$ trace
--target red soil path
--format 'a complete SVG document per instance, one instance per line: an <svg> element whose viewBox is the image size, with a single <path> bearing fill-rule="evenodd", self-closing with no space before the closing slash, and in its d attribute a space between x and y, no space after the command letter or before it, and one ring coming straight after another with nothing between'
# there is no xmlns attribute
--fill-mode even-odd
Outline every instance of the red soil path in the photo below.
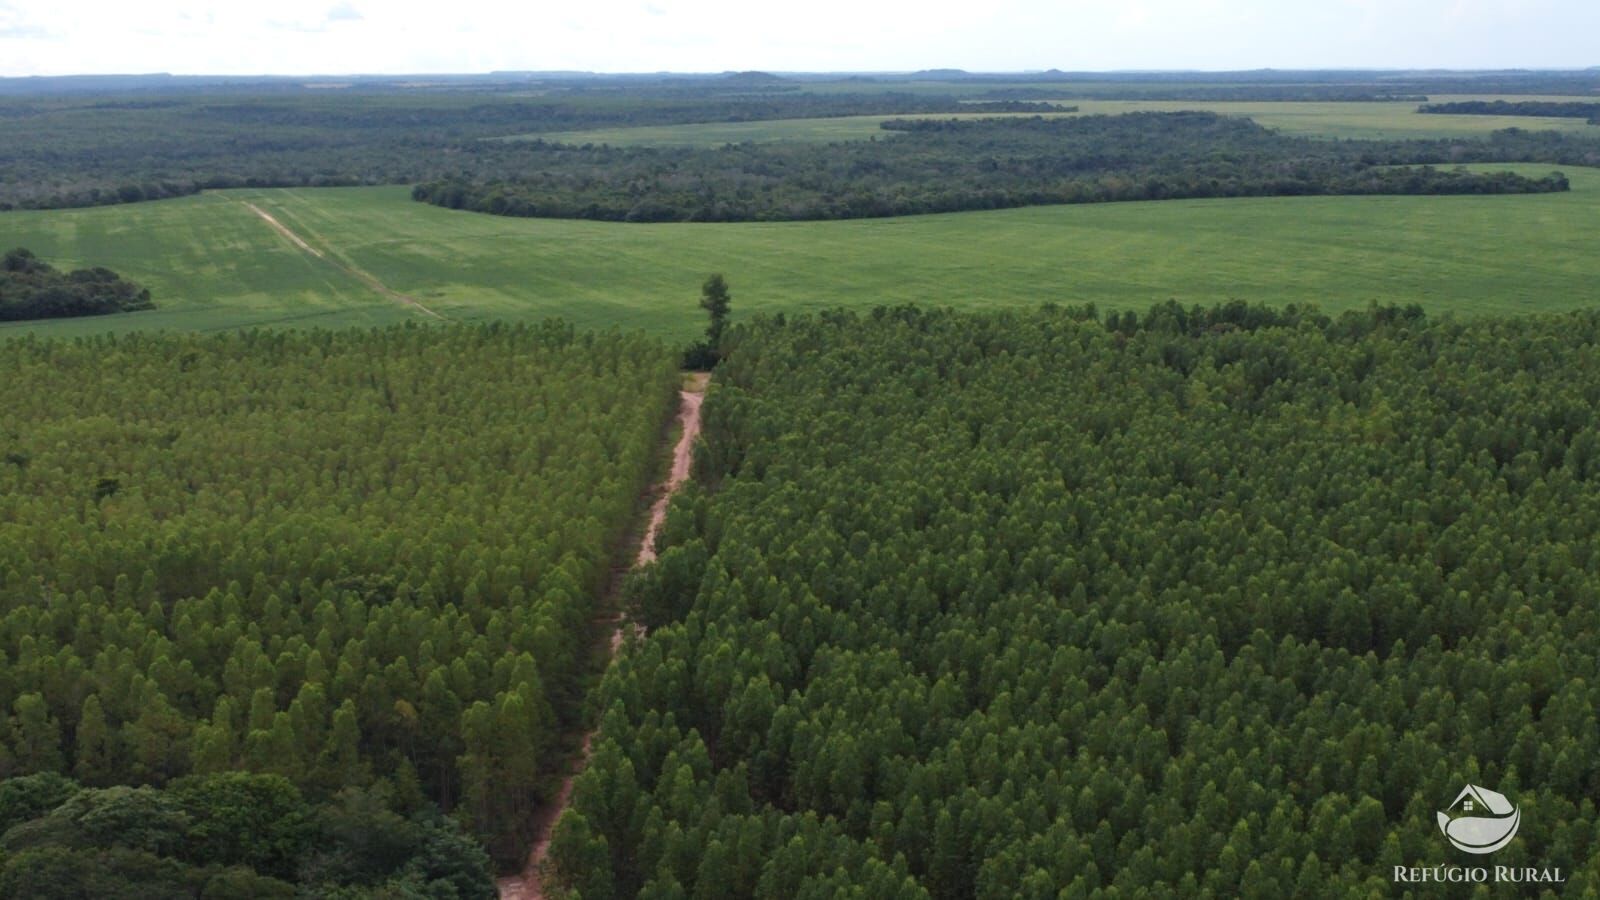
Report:
<svg viewBox="0 0 1600 900"><path fill-rule="evenodd" d="M681 431L673 453L672 466L665 481L655 488L655 498L634 559L635 567L655 561L654 544L672 497L689 478L693 444L700 432L700 410L710 375L694 374L680 393L678 421ZM526 864L521 874L500 878L498 888L501 900L544 900L543 871L554 827L561 814L569 806L576 777L583 772L588 762L595 733L592 729L583 735L580 746L555 796L536 813L534 839ZM613 658L623 644L624 630L630 626L637 635L643 635L642 627L629 623L619 614L610 619L612 626L606 643ZM612 592L620 590L621 578L613 580Z"/></svg>

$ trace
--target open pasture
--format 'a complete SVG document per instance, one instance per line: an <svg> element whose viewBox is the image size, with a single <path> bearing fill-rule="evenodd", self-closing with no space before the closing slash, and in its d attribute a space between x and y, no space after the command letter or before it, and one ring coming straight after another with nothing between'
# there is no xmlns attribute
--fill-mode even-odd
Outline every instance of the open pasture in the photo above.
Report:
<svg viewBox="0 0 1600 900"><path fill-rule="evenodd" d="M1572 169L1570 193L1531 196L1345 197L1200 200L1047 207L902 218L801 223L637 225L495 217L447 210L411 201L404 187L226 191L167 201L96 209L0 213L0 245L25 246L62 267L105 265L151 288L157 311L9 326L0 333L80 334L135 329L215 330L236 327L371 324L430 317L377 291L358 271L454 320L564 318L581 326L640 329L677 340L693 337L705 325L695 299L706 273L723 271L733 289L735 318L759 312L917 303L975 308L1094 302L1107 309L1142 308L1173 297L1187 304L1224 301L1315 302L1330 312L1379 302L1420 303L1432 313L1506 313L1586 307L1600 301L1600 258L1588 245L1600 227L1600 170ZM247 200L269 213L325 255L315 257L289 241L246 205ZM1541 175L1549 166L1523 166L1520 171Z"/></svg>

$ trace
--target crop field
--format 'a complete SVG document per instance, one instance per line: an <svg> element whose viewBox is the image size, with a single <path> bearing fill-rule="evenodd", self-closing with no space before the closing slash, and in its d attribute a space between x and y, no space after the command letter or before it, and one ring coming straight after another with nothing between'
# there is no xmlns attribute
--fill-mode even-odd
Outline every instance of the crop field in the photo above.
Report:
<svg viewBox="0 0 1600 900"><path fill-rule="evenodd" d="M1600 226L1600 170L1570 169L1571 193L1532 196L1346 197L1203 200L1068 206L840 222L639 225L507 218L457 212L412 202L404 188L346 188L210 192L191 198L97 209L0 213L0 245L26 247L64 267L104 264L152 289L157 311L10 326L4 333L81 334L134 329L214 330L259 325L378 324L426 316L374 289L356 270L454 320L564 318L586 328L617 326L685 340L704 327L695 292L707 272L722 271L733 287L736 314L912 302L979 308L1094 302L1105 308L1138 308L1171 298L1190 304L1225 301L1314 302L1331 312L1378 302L1420 303L1431 312L1502 313L1580 308L1600 301L1600 258L1588 245ZM244 203L255 203L326 255L315 258L273 229ZM1549 166L1521 166L1527 175L1548 172Z"/></svg>
<svg viewBox="0 0 1600 900"><path fill-rule="evenodd" d="M82 260L78 265L103 265L129 273L159 296L157 308L140 319L59 320L12 326L58 334L105 331L108 325L205 331L267 323L335 326L385 323L396 319L394 306L365 286L285 242L242 203L226 194L208 194L181 200L86 210L0 214L0 244L33 248L64 260Z"/></svg>
<svg viewBox="0 0 1600 900"><path fill-rule="evenodd" d="M1600 129L1581 120L1546 117L1418 114L1416 102L1329 102L1080 100L1062 99L1060 105L1078 107L1078 115L1201 110L1248 117L1263 125L1296 135L1349 139L1442 138L1484 134L1510 127L1600 134ZM507 140L542 139L576 144L603 143L619 146L708 146L744 142L810 141L821 142L892 137L878 126L884 120L900 118L966 118L970 116L910 116L859 116L743 122L719 122L658 126L640 126L509 136ZM1519 95L1440 95L1430 95L1430 102L1444 103L1472 100L1594 100L1590 97L1531 97ZM973 114L970 118L992 118L997 114Z"/></svg>

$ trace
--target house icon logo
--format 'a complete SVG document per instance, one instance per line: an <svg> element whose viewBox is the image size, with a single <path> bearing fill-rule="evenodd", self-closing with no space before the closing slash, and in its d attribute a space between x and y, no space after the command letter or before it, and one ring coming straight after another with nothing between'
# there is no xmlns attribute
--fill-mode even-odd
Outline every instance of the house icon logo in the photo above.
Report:
<svg viewBox="0 0 1600 900"><path fill-rule="evenodd" d="M1520 808L1512 804L1505 795L1479 786L1468 784L1446 810L1438 812L1437 819L1440 829L1454 847L1462 851L1474 854L1487 854L1501 849L1510 842L1518 830L1521 818Z"/></svg>

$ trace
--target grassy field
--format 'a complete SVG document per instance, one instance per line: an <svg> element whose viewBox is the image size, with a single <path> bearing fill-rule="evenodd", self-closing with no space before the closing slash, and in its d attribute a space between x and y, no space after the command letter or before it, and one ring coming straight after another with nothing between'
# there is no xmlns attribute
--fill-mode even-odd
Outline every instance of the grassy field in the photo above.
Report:
<svg viewBox="0 0 1600 900"><path fill-rule="evenodd" d="M1336 138L1443 138L1478 135L1509 127L1589 133L1600 139L1600 128L1579 119L1528 117L1420 114L1415 103L1381 102L1237 102L1062 100L1060 104L1079 107L1079 114L1118 114L1137 111L1207 110L1247 117L1288 134ZM878 127L880 122L896 118L926 118L930 116L855 116L847 117L616 128L509 136L503 140L529 140L538 138L569 143L605 143L620 146L719 146L726 143L793 141L824 142L894 136ZM1451 102L1467 100L1573 100L1594 102L1594 97L1521 97L1505 95L1436 95L1429 102ZM981 118L986 116L946 116L933 118Z"/></svg>
<svg viewBox="0 0 1600 900"><path fill-rule="evenodd" d="M1600 230L1600 170L1567 170L1575 190L1558 196L1291 198L1105 204L823 223L636 225L490 217L411 202L404 188L230 191L162 202L83 210L0 213L0 246L26 246L61 266L105 264L151 287L159 311L5 327L0 333L78 334L141 328L212 329L259 325L378 323L425 316L381 295L348 270L359 269L453 319L564 317L582 326L639 328L676 339L690 338L704 323L696 305L700 280L714 270L728 275L737 314L912 302L982 307L1095 301L1104 308L1142 308L1167 298L1206 303L1236 298L1269 302L1314 301L1330 312L1379 301L1418 302L1435 312L1481 313L1565 309L1600 303L1600 255L1592 251L1592 235ZM329 256L316 259L274 231L241 201L260 205Z"/></svg>
<svg viewBox="0 0 1600 900"><path fill-rule="evenodd" d="M101 320L66 320L40 325L0 323L0 329L35 329L72 333L106 330L107 326L204 330L262 324L375 324L394 320L393 304L333 267L290 246L236 198L224 193L211 193L181 200L96 209L0 214L0 246L24 246L65 267L103 265L133 277L159 297L157 309L138 317L116 316Z"/></svg>

